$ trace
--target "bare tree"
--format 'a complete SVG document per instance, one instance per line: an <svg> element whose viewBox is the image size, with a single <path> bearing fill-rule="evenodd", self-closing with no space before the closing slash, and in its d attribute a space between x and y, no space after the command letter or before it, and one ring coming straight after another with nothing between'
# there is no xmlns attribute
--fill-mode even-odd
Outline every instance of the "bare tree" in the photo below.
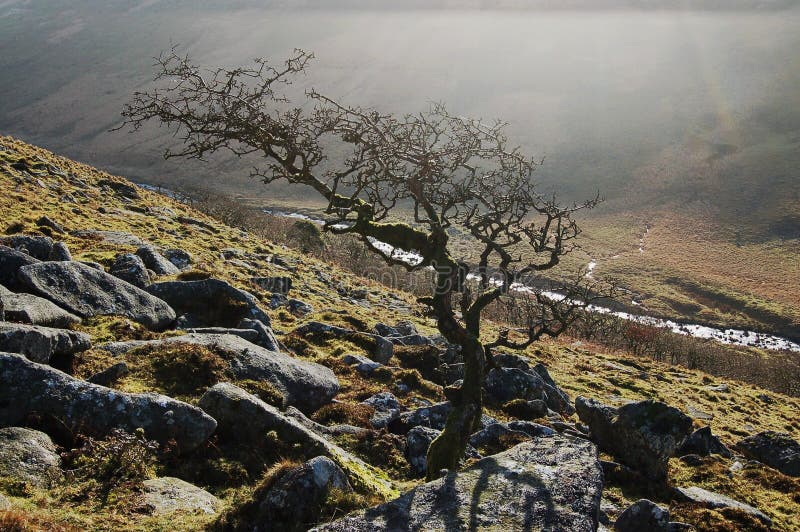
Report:
<svg viewBox="0 0 800 532"><path fill-rule="evenodd" d="M260 59L248 68L203 70L173 51L158 58L158 89L137 93L123 111L124 123L136 130L152 118L173 128L183 147L164 156L202 159L206 154L225 149L238 156L259 155L259 162L251 174L267 183L281 179L312 188L327 202L325 231L356 236L388 263L412 271L428 268L436 272L432 294L419 300L430 307L441 333L450 342L460 346L464 361L463 385L448 393L454 407L440 436L431 444L428 454L429 477L437 476L441 469L456 469L471 434L478 426L482 410L482 388L486 366L494 348L524 348L544 335L558 336L586 304L588 295L579 282L569 287L567 297L557 298L536 291L526 295L525 280L553 267L575 247L574 241L580 231L572 216L579 209L594 207L597 199L565 208L537 193L530 176L539 163L508 143L502 122L488 123L451 114L442 104L434 104L425 112L400 116L343 104L314 90L305 92L305 107L295 106L279 91L306 69L313 55L299 50L277 68ZM523 324L487 341L481 335L481 315L488 306L512 295L525 296ZM461 261L451 253L450 232L456 228L479 249L472 264Z"/></svg>

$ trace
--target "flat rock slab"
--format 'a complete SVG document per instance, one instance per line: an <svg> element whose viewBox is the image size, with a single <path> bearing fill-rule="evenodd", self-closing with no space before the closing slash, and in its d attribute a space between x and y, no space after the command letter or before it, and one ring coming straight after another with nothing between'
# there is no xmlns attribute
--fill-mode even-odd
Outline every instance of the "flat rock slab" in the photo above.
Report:
<svg viewBox="0 0 800 532"><path fill-rule="evenodd" d="M145 242L141 239L130 233L118 231L94 230L80 230L69 233L73 236L80 238L103 241L108 244L126 246L142 246Z"/></svg>
<svg viewBox="0 0 800 532"><path fill-rule="evenodd" d="M120 392L74 378L50 367L32 362L19 355L0 352L0 427L20 425L28 416L37 415L47 419L56 421L58 425L76 434L104 437L114 429L122 429L131 433L142 427L147 437L163 444L173 439L181 450L191 450L206 441L216 428L216 421L196 407L159 394L132 394Z"/></svg>
<svg viewBox="0 0 800 532"><path fill-rule="evenodd" d="M167 303L128 283L111 275L78 262L43 262L22 267L19 272L19 280L29 291L48 299L57 305L81 317L87 317L101 315L112 315L125 316L154 330L163 330L175 321L176 315Z"/></svg>
<svg viewBox="0 0 800 532"><path fill-rule="evenodd" d="M204 490L180 479L172 477L163 477L143 481L143 495L146 503L154 515L162 515L169 514L179 511L183 512L213 514L217 513L222 505L221 501L215 496Z"/></svg>
<svg viewBox="0 0 800 532"><path fill-rule="evenodd" d="M230 363L231 372L235 378L267 381L284 396L284 406L295 406L305 413L309 413L330 402L339 390L339 381L333 372L327 367L257 346L238 336L213 334L188 334L161 340L147 341L136 341L105 344L99 347L118 356L136 348L184 345L191 345L203 347L219 355Z"/></svg>
<svg viewBox="0 0 800 532"><path fill-rule="evenodd" d="M789 434L772 431L766 431L748 437L742 440L736 445L736 449L748 457L757 460L790 476L800 477L800 443L792 438Z"/></svg>
<svg viewBox="0 0 800 532"><path fill-rule="evenodd" d="M693 486L691 487L681 487L675 488L676 493L680 499L685 501L699 504L708 508L733 508L738 509L764 522L767 526L771 526L772 522L768 516L759 510L745 503L740 502L723 495L705 490L699 487Z"/></svg>
<svg viewBox="0 0 800 532"><path fill-rule="evenodd" d="M69 355L89 349L91 345L91 339L88 334L67 330L12 323L0 322L0 352L18 353L25 356L32 361L47 364L54 355Z"/></svg>
<svg viewBox="0 0 800 532"><path fill-rule="evenodd" d="M63 328L82 322L79 317L63 309L46 299L28 293L14 293L0 285L0 308L3 308L5 315L5 321L50 327Z"/></svg>
<svg viewBox="0 0 800 532"><path fill-rule="evenodd" d="M603 482L603 478L596 447L588 441L561 436L552 436L525 442L503 453L483 459L461 472L448 474L444 477L411 490L397 499L370 509L352 514L313 530L331 532L405 530L423 531L456 530L541 530L583 532L597 530Z"/></svg>
<svg viewBox="0 0 800 532"><path fill-rule="evenodd" d="M0 429L0 475L24 482L38 488L48 488L62 477L61 465L61 459L55 446L49 436L39 431L18 427L8 427Z"/></svg>

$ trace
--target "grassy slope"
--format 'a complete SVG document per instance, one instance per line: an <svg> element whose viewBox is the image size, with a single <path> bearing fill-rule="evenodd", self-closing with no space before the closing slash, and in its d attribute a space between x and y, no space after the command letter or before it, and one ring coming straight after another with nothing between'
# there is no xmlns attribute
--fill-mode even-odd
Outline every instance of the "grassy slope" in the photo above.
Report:
<svg viewBox="0 0 800 532"><path fill-rule="evenodd" d="M197 267L268 299L248 283L249 275L241 266L222 260L219 250L232 247L255 252L276 253L296 263L294 295L312 304L317 311L302 320L317 319L367 325L410 318L431 333L434 323L420 315L388 309L385 288L337 269L313 257L304 256L223 225L168 198L141 190L141 199L130 205L96 187L100 179L118 179L7 137L0 137L0 187L5 192L0 199L0 218L7 227L20 222L25 232L36 233L36 219L46 214L69 229L99 229L129 231L158 245L183 248L194 255ZM713 415L710 425L729 446L744 435L761 430L781 430L800 438L800 400L770 393L775 402L767 406L758 397L764 390L732 381L728 393L709 392L704 386L726 382L702 373L669 366L585 345L577 347L565 342L548 342L531 349L528 355L547 364L555 378L572 396L585 395L611 401L649 397L659 398L686 411L689 406ZM755 467L730 477L724 474L731 461L709 461L700 468L690 468L673 459L673 478L710 488L759 507L776 521L776 530L799 530L795 517L800 513L800 484L765 468ZM187 530L203 528L210 518L190 515L165 519L127 512L117 507L94 507L64 503L55 492L34 492L10 498L34 523L31 529L71 529ZM332 367L343 383L340 399L349 404L386 388L392 390L395 380L415 381L414 375L396 373L383 380L365 380L337 361L341 353L360 351L360 347L349 343L320 341L312 345L292 342L304 355ZM23 157L52 164L78 176L91 186L84 191L43 169L41 175L16 182L20 174L9 165ZM67 236L63 237L76 258L108 263L119 252L133 249ZM339 296L317 278L316 271L322 271L348 286L370 288L370 309L342 302ZM142 331L121 325L119 320L92 320L83 326L97 341L135 336ZM607 496L621 506L643 495L634 486L608 484ZM713 512L694 513L684 508L674 507L677 517L697 524L734 518ZM230 502L246 493L253 484L252 478L235 489L200 483ZM441 399L441 389L422 380L403 401L411 405L415 396ZM134 368L140 379L123 381L122 388L139 390L160 385L147 379L145 368ZM288 332L302 322L284 313L273 312L274 327L280 332ZM216 225L218 233L177 222L177 215L187 215ZM402 489L415 482L391 465L384 467ZM78 367L79 374L90 373L91 365L104 363L90 352ZM287 273L265 262L254 264L262 275ZM409 296L399 294L411 308L417 310ZM185 396L188 401L196 400L198 392ZM70 194L76 203L66 202L63 195ZM664 495L646 494L657 500Z"/></svg>

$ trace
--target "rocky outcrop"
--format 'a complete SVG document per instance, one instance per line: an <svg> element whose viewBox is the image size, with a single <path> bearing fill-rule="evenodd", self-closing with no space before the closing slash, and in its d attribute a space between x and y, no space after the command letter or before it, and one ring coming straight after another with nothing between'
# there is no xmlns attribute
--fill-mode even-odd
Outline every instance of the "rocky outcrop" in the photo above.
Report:
<svg viewBox="0 0 800 532"><path fill-rule="evenodd" d="M199 512L207 514L215 514L221 509L222 503L217 497L198 487L174 477L162 477L158 478L145 480L142 485L142 494L145 504L153 515L167 515L178 511L194 513Z"/></svg>
<svg viewBox="0 0 800 532"><path fill-rule="evenodd" d="M288 294L292 287L293 282L292 277L280 276L278 277L255 277L251 278L251 282L256 286L264 290L272 293L276 293L284 295Z"/></svg>
<svg viewBox="0 0 800 532"><path fill-rule="evenodd" d="M131 350L144 347L155 348L180 345L199 346L218 354L230 364L231 374L238 379L249 379L267 382L284 396L283 406L293 405L302 411L308 413L312 412L331 401L339 391L339 382L334 373L327 367L275 351L270 351L255 345L237 336L212 334L189 334L160 340L127 342L107 344L98 347L120 356Z"/></svg>
<svg viewBox="0 0 800 532"><path fill-rule="evenodd" d="M16 235L7 237L0 238L0 244L26 254L40 261L59 260L61 255L62 251L56 251L54 257L54 242L51 238L42 236Z"/></svg>
<svg viewBox="0 0 800 532"><path fill-rule="evenodd" d="M532 368L525 359L514 355L502 354L494 357L494 362L497 367L489 371L486 380L486 389L491 398L500 403L504 403L514 400L542 400L553 411L566 415L572 415L574 411L567 394L560 389L550 376L544 365L538 364Z"/></svg>
<svg viewBox="0 0 800 532"><path fill-rule="evenodd" d="M15 293L0 285L0 307L4 308L5 320L12 322L50 327L63 328L79 323L81 319L54 304L49 300L26 293Z"/></svg>
<svg viewBox="0 0 800 532"><path fill-rule="evenodd" d="M17 353L25 356L32 361L47 364L53 356L69 355L89 349L91 345L90 335L69 330L0 322L0 352Z"/></svg>
<svg viewBox="0 0 800 532"><path fill-rule="evenodd" d="M149 271L140 257L134 254L127 253L118 255L109 269L108 273L139 288L143 289L149 285L151 281Z"/></svg>
<svg viewBox="0 0 800 532"><path fill-rule="evenodd" d="M772 431L765 431L743 439L736 445L736 449L748 457L761 462L787 475L796 477L800 476L800 444L788 434Z"/></svg>
<svg viewBox="0 0 800 532"><path fill-rule="evenodd" d="M427 469L427 452L432 441L440 435L441 431L426 427L418 426L411 429L406 436L406 457L411 467L412 472L419 477L425 476Z"/></svg>
<svg viewBox="0 0 800 532"><path fill-rule="evenodd" d="M768 526L771 526L772 522L768 516L759 510L747 504L735 500L723 495L705 490L695 486L690 487L681 487L675 488L676 495L679 500L696 504L709 508L734 508L754 517L761 521Z"/></svg>
<svg viewBox="0 0 800 532"><path fill-rule="evenodd" d="M208 390L200 399L199 406L219 422L218 431L223 436L248 445L259 445L264 443L265 437L270 431L275 431L282 442L289 444L299 444L305 451L307 455L324 455L332 460L346 472L351 483L378 494L391 496L395 491L391 484L383 479L382 475L373 468L294 419L283 414L277 409L230 383L219 383Z"/></svg>
<svg viewBox="0 0 800 532"><path fill-rule="evenodd" d="M659 481L667 477L667 462L688 436L692 427L692 420L678 410L663 403L650 400L627 404L617 409L587 398L579 397L576 401L576 408L581 421L589 426L591 439L596 442L601 449L615 456L619 461L650 478Z"/></svg>
<svg viewBox="0 0 800 532"><path fill-rule="evenodd" d="M503 453L483 459L463 471L449 473L444 477L411 490L399 498L367 510L358 512L314 529L327 532L405 530L566 530L574 532L589 532L597 529L603 480L595 446L587 441L558 436L523 443Z"/></svg>
<svg viewBox="0 0 800 532"><path fill-rule="evenodd" d="M49 436L41 432L22 427L9 427L0 429L0 477L7 477L30 485L39 488L47 488L62 478L61 460L56 448Z"/></svg>
<svg viewBox="0 0 800 532"><path fill-rule="evenodd" d="M31 415L38 415L52 420L67 430L98 437L104 437L114 429L121 429L132 432L139 428L143 428L147 437L162 443L173 440L181 450L190 450L203 443L215 429L216 421L197 408L159 394L131 394L120 392L82 381L49 367L32 362L19 355L0 353L0 426L15 426Z"/></svg>
<svg viewBox="0 0 800 532"><path fill-rule="evenodd" d="M174 275L180 272L179 268L158 252L158 251L154 246L146 245L137 249L136 254L142 261L146 267L154 272L158 275Z"/></svg>
<svg viewBox="0 0 800 532"><path fill-rule="evenodd" d="M707 456L712 454L716 454L730 458L732 455L731 451L719 440L719 438L713 435L710 427L706 426L698 429L693 432L680 447L676 453L679 456L694 454L701 456Z"/></svg>
<svg viewBox="0 0 800 532"><path fill-rule="evenodd" d="M236 288L222 280L210 278L196 281L171 281L152 284L147 288L147 292L166 302L181 316L180 325L184 328L207 327L222 327L235 328L244 319L256 319L269 326L270 322L269 316L258 306L258 301L252 294Z"/></svg>
<svg viewBox="0 0 800 532"><path fill-rule="evenodd" d="M18 277L19 270L24 266L38 263L40 261L24 253L5 246L0 245L0 285L12 290L18 290L22 287Z"/></svg>
<svg viewBox="0 0 800 532"><path fill-rule="evenodd" d="M625 510L617 519L614 525L615 532L667 532L670 530L669 525L669 510L660 507L648 499L641 499Z"/></svg>
<svg viewBox="0 0 800 532"><path fill-rule="evenodd" d="M370 346L370 350L373 360L382 364L386 364L392 356L394 348L394 344L385 338L377 335L357 331L333 325L313 321L300 326L293 332L301 336L319 335L345 339Z"/></svg>
<svg viewBox="0 0 800 532"><path fill-rule="evenodd" d="M507 423L492 423L472 435L469 440L469 444L482 452L485 450L502 450L522 441L534 437L544 437L553 435L557 432L548 427L534 423L521 421Z"/></svg>
<svg viewBox="0 0 800 532"><path fill-rule="evenodd" d="M175 313L167 303L116 277L77 262L42 262L21 267L19 274L21 284L34 293L79 316L86 317L101 315L115 315L124 316L140 323L153 330L163 330L175 320Z"/></svg>
<svg viewBox="0 0 800 532"><path fill-rule="evenodd" d="M373 407L375 411L370 420L370 424L377 429L385 428L393 421L399 418L401 413L404 409L396 396L389 392L382 392L368 398L361 403L368 406Z"/></svg>
<svg viewBox="0 0 800 532"><path fill-rule="evenodd" d="M353 492L343 470L331 460L323 455L312 459L296 468L281 472L271 485L257 489L253 496L253 501L232 512L240 530L245 529L255 531L280 530L288 532L299 532L307 530L309 524L316 523L328 496L335 490L344 493Z"/></svg>
<svg viewBox="0 0 800 532"><path fill-rule="evenodd" d="M452 409L451 402L443 402L427 406L419 407L419 408L402 413L397 420L390 423L389 427L391 431L403 434L408 432L412 428L418 426L433 428L437 430L443 430L448 416ZM486 426L497 421L484 413L481 420L482 426Z"/></svg>
<svg viewBox="0 0 800 532"><path fill-rule="evenodd" d="M193 264L193 258L189 253L183 250L174 248L165 249L163 253L164 257L180 270L188 269Z"/></svg>

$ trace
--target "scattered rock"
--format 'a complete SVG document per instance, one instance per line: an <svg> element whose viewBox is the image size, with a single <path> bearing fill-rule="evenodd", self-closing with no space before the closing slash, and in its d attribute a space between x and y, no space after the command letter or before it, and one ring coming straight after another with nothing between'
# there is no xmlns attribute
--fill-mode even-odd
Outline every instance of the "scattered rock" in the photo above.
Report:
<svg viewBox="0 0 800 532"><path fill-rule="evenodd" d="M291 313L298 316L304 316L313 312L313 307L305 302L298 299L290 298L286 301L286 305Z"/></svg>
<svg viewBox="0 0 800 532"><path fill-rule="evenodd" d="M41 216L36 222L37 226L42 227L46 227L57 233L64 233L66 232L63 226L59 224L47 216Z"/></svg>
<svg viewBox="0 0 800 532"><path fill-rule="evenodd" d="M185 315L182 320L184 328L195 327L236 327L244 319L255 319L269 325L270 320L267 314L259 308L257 299L250 293L236 288L222 280L211 278L195 281L171 281L152 284L147 288L147 292L167 302L180 315Z"/></svg>
<svg viewBox="0 0 800 532"><path fill-rule="evenodd" d="M512 355L496 355L493 360L497 366L488 372L486 380L486 390L498 403L505 403L518 399L544 401L550 409L566 415L570 415L575 412L566 393L559 389L543 365L539 364L532 368L527 362L520 357Z"/></svg>
<svg viewBox="0 0 800 532"><path fill-rule="evenodd" d="M800 476L800 444L788 434L771 431L766 431L744 438L735 447L746 456L759 461L787 475L795 477Z"/></svg>
<svg viewBox="0 0 800 532"><path fill-rule="evenodd" d="M12 507L10 502L4 495L0 494L0 512L8 510Z"/></svg>
<svg viewBox="0 0 800 532"><path fill-rule="evenodd" d="M136 200L140 199L140 195L135 185L120 180L102 179L97 184L102 187L107 187L116 193L119 197L131 200Z"/></svg>
<svg viewBox="0 0 800 532"><path fill-rule="evenodd" d="M106 369L91 376L87 381L88 382L102 386L108 387L129 373L129 368L125 362L121 362L116 364L115 364Z"/></svg>
<svg viewBox="0 0 800 532"><path fill-rule="evenodd" d="M197 408L162 395L154 394L128 394L85 382L49 367L32 362L19 355L0 353L0 426L13 426L25 420L29 415L37 414L53 420L64 429L102 438L117 428L132 432L141 427L148 438L164 443L174 439L178 447L183 450L191 450L204 442L216 428L216 421Z"/></svg>
<svg viewBox="0 0 800 532"><path fill-rule="evenodd" d="M38 488L48 488L62 477L61 460L56 448L49 436L41 432L25 428L15 427L0 428L0 475L24 482Z"/></svg>
<svg viewBox="0 0 800 532"><path fill-rule="evenodd" d="M676 453L679 457L690 454L696 454L702 456L707 456L713 454L718 454L722 456L730 458L732 455L731 451L719 440L719 438L713 435L710 427L706 426L694 431L679 448Z"/></svg>
<svg viewBox="0 0 800 532"><path fill-rule="evenodd" d="M125 254L120 254L116 257L115 261L109 269L108 273L139 288L145 289L151 282L150 276L147 268L142 260L138 255L127 253Z"/></svg>
<svg viewBox="0 0 800 532"><path fill-rule="evenodd" d="M175 313L165 302L130 284L106 273L77 262L42 262L21 267L19 274L20 282L36 294L48 299L57 305L81 317L87 317L99 315L113 315L124 316L140 323L153 330L163 330L175 320Z"/></svg>
<svg viewBox="0 0 800 532"><path fill-rule="evenodd" d="M164 257L180 270L188 269L193 263L193 258L189 253L183 250L174 248L165 249L163 253Z"/></svg>
<svg viewBox="0 0 800 532"><path fill-rule="evenodd" d="M600 448L610 453L623 463L641 472L646 476L654 480L662 480L666 478L668 460L689 435L693 420L678 410L663 403L650 400L627 404L617 409L590 399L580 397L575 400L579 417L590 429L591 439L597 443Z"/></svg>
<svg viewBox="0 0 800 532"><path fill-rule="evenodd" d="M461 472L451 472L444 477L411 490L397 499L370 509L351 514L313 530L332 532L340 531L431 530L566 530L574 532L586 532L597 530L603 481L595 446L587 441L555 436L523 443L503 453L483 459Z"/></svg>
<svg viewBox="0 0 800 532"><path fill-rule="evenodd" d="M292 278L283 276L281 277L254 277L250 279L252 283L262 289L272 293L276 293L285 295L288 294L292 287Z"/></svg>
<svg viewBox="0 0 800 532"><path fill-rule="evenodd" d="M0 245L0 284L11 290L17 290L22 287L18 277L19 270L25 266L41 262L27 254L5 246Z"/></svg>
<svg viewBox="0 0 800 532"><path fill-rule="evenodd" d="M240 329L217 327L210 327L206 328L197 328L187 329L187 333L198 334L232 335L241 338L251 343L256 344L259 336L257 331L250 329Z"/></svg>
<svg viewBox="0 0 800 532"><path fill-rule="evenodd" d="M31 361L48 364L53 356L69 355L89 349L91 345L91 339L89 335L75 331L19 324L5 323L0 323L0 352L17 353L25 356Z"/></svg>
<svg viewBox="0 0 800 532"><path fill-rule="evenodd" d="M543 437L555 435L557 433L548 427L528 422L513 422L509 423L491 423L471 436L469 442L470 446L482 452L491 451L491 454L502 451L525 440L535 437Z"/></svg>
<svg viewBox="0 0 800 532"><path fill-rule="evenodd" d="M321 512L328 496L334 489L348 494L352 490L345 473L336 463L324 456L318 456L298 467L285 472L270 485L257 489L253 496L253 501L232 512L241 530L280 530L290 532L306 530L309 523L319 522Z"/></svg>
<svg viewBox="0 0 800 532"><path fill-rule="evenodd" d="M368 374L378 368L383 367L383 365L368 358L355 354L347 354L342 357L342 361L347 364L354 367L359 373Z"/></svg>
<svg viewBox="0 0 800 532"><path fill-rule="evenodd" d="M48 300L29 294L12 292L0 285L0 305L5 311L5 320L12 322L49 327L64 328L81 322L80 318L59 307Z"/></svg>
<svg viewBox="0 0 800 532"><path fill-rule="evenodd" d="M136 250L136 255L140 257L144 264L148 269L153 271L158 275L174 275L180 272L179 268L159 253L154 246L146 245Z"/></svg>
<svg viewBox="0 0 800 532"><path fill-rule="evenodd" d="M418 477L424 477L427 470L427 452L430 445L433 440L438 437L441 431L427 427L418 426L411 429L406 436L407 445L406 450L406 457L411 467L413 473Z"/></svg>
<svg viewBox="0 0 800 532"><path fill-rule="evenodd" d="M667 532L669 529L669 510L660 507L651 501L646 499L641 499L626 509L617 519L614 525L615 532Z"/></svg>
<svg viewBox="0 0 800 532"><path fill-rule="evenodd" d="M69 233L73 236L84 239L91 240L102 241L112 245L123 246L140 246L144 244L144 241L132 234L127 232L117 231L93 230L80 230Z"/></svg>
<svg viewBox="0 0 800 532"><path fill-rule="evenodd" d="M301 336L318 335L329 335L338 338L347 339L362 344L366 343L372 346L371 352L374 360L385 365L392 357L394 349L394 344L390 341L380 336L314 321L302 325L293 331Z"/></svg>
<svg viewBox="0 0 800 532"><path fill-rule="evenodd" d="M389 427L392 432L403 434L407 433L412 428L418 426L433 428L437 430L443 430L448 416L452 408L450 401L440 403L428 406L424 406L410 411L402 413L398 419L390 423ZM492 423L496 423L496 420L484 414L481 421L483 427Z"/></svg>
<svg viewBox="0 0 800 532"><path fill-rule="evenodd" d="M165 347L179 345L200 346L220 355L229 362L232 375L238 379L249 379L267 382L284 396L284 406L292 405L304 412L312 412L331 401L339 391L339 381L329 368L275 351L270 351L255 345L237 336L210 334L188 334L180 336L150 341L136 341L105 344L99 347L118 356L131 350L147 346L151 348Z"/></svg>
<svg viewBox="0 0 800 532"><path fill-rule="evenodd" d="M362 402L362 404L373 407L375 411L370 421L371 425L377 429L386 428L393 421L399 418L402 411L404 409L397 398L389 392L383 392L374 395Z"/></svg>
<svg viewBox="0 0 800 532"><path fill-rule="evenodd" d="M701 505L708 508L734 508L742 511L758 519L768 526L771 526L772 522L768 516L759 510L747 504L735 500L723 495L705 490L705 489L693 486L691 487L679 487L675 488L676 495L680 500Z"/></svg>
<svg viewBox="0 0 800 532"><path fill-rule="evenodd" d="M16 235L14 236L4 237L0 238L0 244L26 254L40 261L46 261L51 260L51 254L53 250L54 242L51 238L42 236Z"/></svg>
<svg viewBox="0 0 800 532"><path fill-rule="evenodd" d="M69 250L66 245L62 242L56 242L53 246L48 260L53 261L73 261L72 256Z"/></svg>
<svg viewBox="0 0 800 532"><path fill-rule="evenodd" d="M716 385L710 385L705 387L706 390L715 392L724 393L728 393L730 390L729 384L724 384Z"/></svg>
<svg viewBox="0 0 800 532"><path fill-rule="evenodd" d="M143 481L143 491L144 501L154 515L166 515L179 511L195 513L215 514L220 510L222 503L217 497L198 487L174 477L161 477L155 479L151 479Z"/></svg>
<svg viewBox="0 0 800 532"><path fill-rule="evenodd" d="M309 454L323 455L330 458L346 471L349 479L353 482L379 494L392 494L394 489L388 481L384 481L372 467L295 420L284 415L280 411L241 389L229 383L219 383L208 390L200 399L199 406L215 418L219 424L219 432L223 436L248 445L263 444L266 434L271 431L275 431L282 442L302 445Z"/></svg>
<svg viewBox="0 0 800 532"><path fill-rule="evenodd" d="M275 335L272 329L269 325L264 323L259 320L244 318L238 325L238 329L249 329L255 331L257 334L256 340L251 341L255 344L266 349L273 351L281 351L282 347Z"/></svg>

